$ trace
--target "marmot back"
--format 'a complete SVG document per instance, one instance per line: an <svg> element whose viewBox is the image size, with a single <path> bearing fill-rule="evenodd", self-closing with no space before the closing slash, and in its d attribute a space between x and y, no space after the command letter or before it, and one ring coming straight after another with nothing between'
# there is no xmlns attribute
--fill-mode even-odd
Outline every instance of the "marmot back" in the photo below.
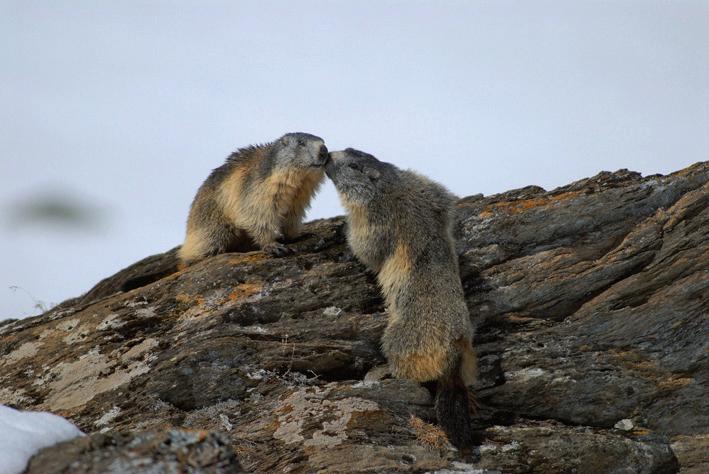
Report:
<svg viewBox="0 0 709 474"><path fill-rule="evenodd" d="M297 237L305 213L324 176L324 166L328 158L328 152L321 137L303 133L290 133L271 143L243 148L229 156L225 163L214 170L200 187L190 209L185 240L179 251L181 263L188 264L205 257L229 251L242 251L251 250L257 246L275 257L289 253L289 249L277 240Z"/></svg>
<svg viewBox="0 0 709 474"><path fill-rule="evenodd" d="M461 447L469 445L472 438L467 386L472 384L476 375L476 361L472 346L473 331L461 283L453 233L455 197L442 186L414 172L401 170L357 150L348 149L342 152L333 152L326 168L327 175L333 180L348 215L348 241L355 255L370 269L376 273L389 311L389 321L382 340L382 347L394 375L422 382L437 380L436 410L439 420L452 442Z"/></svg>

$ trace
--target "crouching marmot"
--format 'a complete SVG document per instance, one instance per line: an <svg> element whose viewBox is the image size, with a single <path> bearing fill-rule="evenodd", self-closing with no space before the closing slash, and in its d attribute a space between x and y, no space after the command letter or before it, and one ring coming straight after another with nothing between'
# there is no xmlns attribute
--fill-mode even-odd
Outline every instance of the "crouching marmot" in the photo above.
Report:
<svg viewBox="0 0 709 474"><path fill-rule="evenodd" d="M305 213L324 176L324 166L328 158L328 151L320 137L304 133L290 133L271 143L243 148L229 156L224 164L213 171L199 189L190 209L185 240L179 251L179 258L183 264L188 264L204 257L230 251L248 250L253 248L254 244L272 256L283 256L291 251L277 240L296 238Z"/></svg>
<svg viewBox="0 0 709 474"><path fill-rule="evenodd" d="M331 153L326 172L335 184L343 205L348 213L348 241L354 254L372 271L376 273L389 311L389 322L382 339L382 347L394 376L422 382L438 381L435 408L439 422L454 445L469 448L472 438L468 385L472 384L476 375L476 359L472 346L473 331L463 293L453 232L455 197L440 185L414 172L401 170L360 151L348 149Z"/></svg>

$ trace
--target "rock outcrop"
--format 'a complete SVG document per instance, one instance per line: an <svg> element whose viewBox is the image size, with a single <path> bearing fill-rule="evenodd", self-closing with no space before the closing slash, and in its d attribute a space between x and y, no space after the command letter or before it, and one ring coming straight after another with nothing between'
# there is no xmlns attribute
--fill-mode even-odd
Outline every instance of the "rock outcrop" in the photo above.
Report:
<svg viewBox="0 0 709 474"><path fill-rule="evenodd" d="M48 410L67 417L90 435L41 452L30 464L29 474L69 472L147 472L151 463L164 472L412 472L709 472L709 465L709 161L667 176L644 177L626 170L601 174L549 192L533 186L489 197L473 196L459 201L461 271L470 311L477 327L476 346L480 360L478 427L481 447L473 453L455 452L433 424L431 393L417 384L384 377L379 342L387 317L373 277L347 251L342 217L312 222L290 258L272 259L259 252L219 255L173 274L174 250L145 260L102 282L97 288L40 316L0 325L0 402L20 408Z"/></svg>

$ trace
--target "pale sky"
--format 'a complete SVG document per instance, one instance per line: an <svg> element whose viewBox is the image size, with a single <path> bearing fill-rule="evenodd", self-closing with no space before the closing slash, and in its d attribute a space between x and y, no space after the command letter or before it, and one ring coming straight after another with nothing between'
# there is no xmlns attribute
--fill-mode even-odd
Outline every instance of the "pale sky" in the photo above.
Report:
<svg viewBox="0 0 709 474"><path fill-rule="evenodd" d="M193 1L0 0L0 319L33 314L33 299L49 304L81 294L99 280L148 255L169 249L181 242L189 205L200 182L234 149L252 143L269 141L286 132L301 131L323 136L331 150L354 146L405 168L413 168L436 179L460 195L491 194L534 183L550 189L604 170L627 168L647 174L666 173L709 158L709 0L517 1ZM54 205L75 201L97 219L69 228L19 211L42 199ZM343 213L329 182L315 199L309 218L328 217Z"/></svg>

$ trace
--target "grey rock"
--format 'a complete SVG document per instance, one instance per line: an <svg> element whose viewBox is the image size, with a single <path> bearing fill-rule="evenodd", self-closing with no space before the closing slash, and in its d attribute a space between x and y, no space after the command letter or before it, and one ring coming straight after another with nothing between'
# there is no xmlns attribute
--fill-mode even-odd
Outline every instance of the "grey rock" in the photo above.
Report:
<svg viewBox="0 0 709 474"><path fill-rule="evenodd" d="M230 474L244 472L229 444L229 439L220 434L198 431L171 430L161 433L148 432L128 435L110 434L97 434L47 448L33 457L25 473L40 474L95 474L114 473L118 474L177 473Z"/></svg>
<svg viewBox="0 0 709 474"><path fill-rule="evenodd" d="M475 472L708 472L709 443L709 361L709 163L699 163L672 175L644 177L626 170L600 174L549 192L537 187L462 199L458 204L461 275L475 326L480 373L476 388L480 407L476 416L480 447L476 453L458 453L435 430L430 390L410 382L387 378L379 342L387 317L375 280L347 251L342 217L307 223L305 237L290 245L297 253L275 260L259 252L223 254L177 271L173 250L148 258L108 278L84 296L66 302L41 316L0 324L0 402L21 408L50 410L68 417L91 436L62 445L63 455L52 448L35 457L28 473L47 472L54 459L74 460L77 472L109 472L110 461L133 459L132 439L165 467L173 455L146 439L166 440L177 430L202 430L214 447L225 440L224 459L236 459L247 472ZM634 420L627 431L614 428L618 420Z"/></svg>

